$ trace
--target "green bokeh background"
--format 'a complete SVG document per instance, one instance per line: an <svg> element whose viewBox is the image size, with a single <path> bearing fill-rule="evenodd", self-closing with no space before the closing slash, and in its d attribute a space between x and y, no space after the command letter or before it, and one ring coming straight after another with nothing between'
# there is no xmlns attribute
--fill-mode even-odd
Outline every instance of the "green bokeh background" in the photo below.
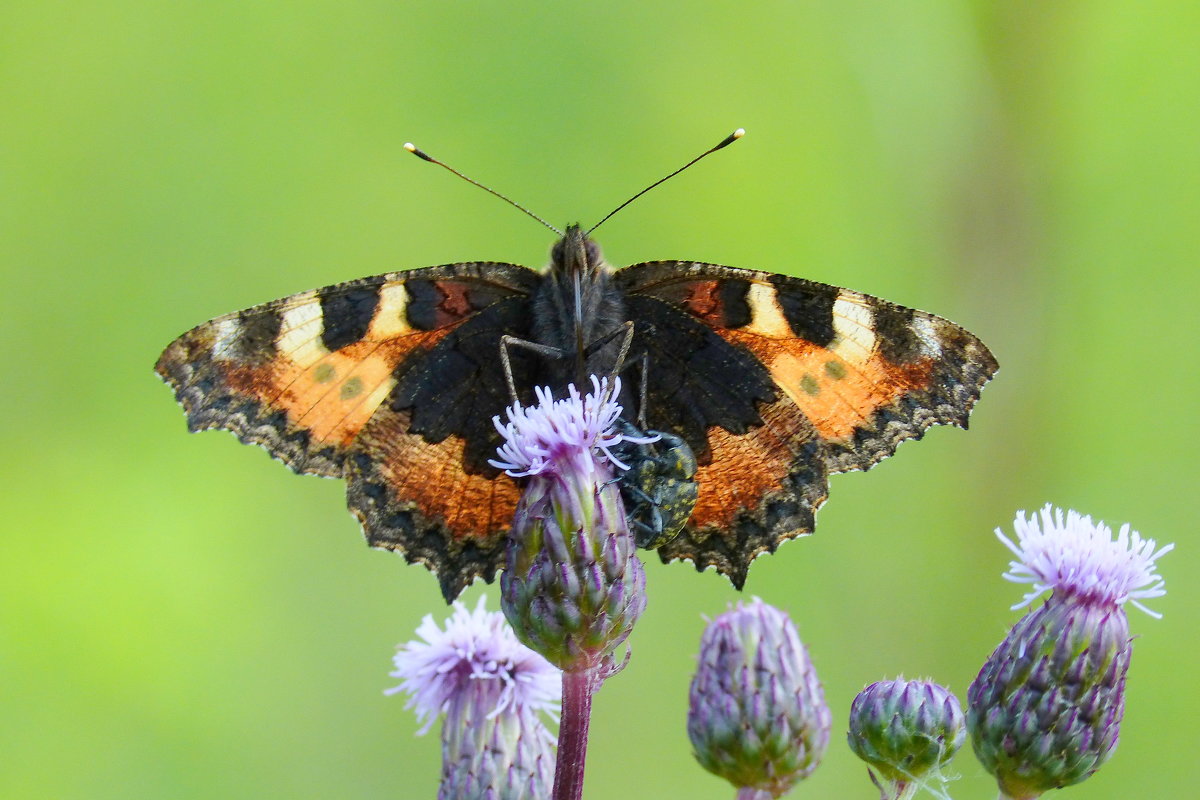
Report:
<svg viewBox="0 0 1200 800"><path fill-rule="evenodd" d="M1003 366L974 413L971 432L939 428L869 473L836 476L816 534L755 562L747 590L791 611L824 680L835 721L830 753L794 797L875 797L864 771L843 743L849 701L865 683L898 674L935 677L961 695L1009 624L1021 589L999 579L1008 555L990 531L1049 500L1180 544L1160 565L1172 594L1154 603L1162 622L1134 612L1136 642L1120 749L1072 798L1183 797L1195 786L1197 691L1196 405L1200 166L1200 5L1157 1L813 3L142 2L7 4L0 29L0 234L4 539L0 563L0 796L16 798L433 797L439 745L385 689L394 643L409 638L423 614L445 612L431 575L364 546L337 482L298 477L222 432L186 437L182 414L150 369L161 348L182 331L215 315L304 289L393 269L480 258L543 265L552 236L503 205L403 152L409 139L559 223L590 221L740 125L747 139L624 210L599 236L612 263L683 257L778 271L855 288L951 317L981 335ZM694 765L684 731L686 690L703 621L739 596L722 577L650 563L648 612L632 637L633 663L597 697L586 796L730 798L732 790ZM966 751L957 759L959 798L995 796L990 779Z"/></svg>

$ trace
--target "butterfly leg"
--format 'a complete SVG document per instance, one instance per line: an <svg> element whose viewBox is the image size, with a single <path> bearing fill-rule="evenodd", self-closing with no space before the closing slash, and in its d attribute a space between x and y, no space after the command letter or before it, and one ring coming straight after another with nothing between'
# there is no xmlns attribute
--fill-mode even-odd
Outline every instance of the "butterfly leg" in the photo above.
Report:
<svg viewBox="0 0 1200 800"><path fill-rule="evenodd" d="M619 337L623 337L617 357L611 370L609 376L611 378L620 372L623 368L631 346L634 333L634 321L626 321L613 330L590 343L584 350L583 354L585 362L607 345Z"/></svg>
<svg viewBox="0 0 1200 800"><path fill-rule="evenodd" d="M649 358L647 353L643 352L640 359L632 363L639 365L638 409L637 416L639 426L644 430L647 428L646 414L647 404L648 364Z"/></svg>
<svg viewBox="0 0 1200 800"><path fill-rule="evenodd" d="M619 372L628 356L632 343L634 332L634 321L626 321L621 327L620 332L624 336L612 374L613 377Z"/></svg>
<svg viewBox="0 0 1200 800"><path fill-rule="evenodd" d="M500 340L500 353L503 371L512 403L518 403L518 398L510 360L509 350L510 346L521 348L551 359L560 359L565 357L566 353L558 348L507 335L503 335Z"/></svg>
<svg viewBox="0 0 1200 800"><path fill-rule="evenodd" d="M635 328L633 321L626 321L616 328L592 342L585 348L582 354L581 365L584 364L604 347L619 337L623 337L615 361L607 376L611 385L612 380L628 366L626 362L632 343ZM581 371L580 382L584 377Z"/></svg>
<svg viewBox="0 0 1200 800"><path fill-rule="evenodd" d="M635 417L639 428L647 430L646 411L648 404L648 383L647 379L649 358L647 353L643 353L623 364L618 372L623 373L637 371L637 399L638 405Z"/></svg>

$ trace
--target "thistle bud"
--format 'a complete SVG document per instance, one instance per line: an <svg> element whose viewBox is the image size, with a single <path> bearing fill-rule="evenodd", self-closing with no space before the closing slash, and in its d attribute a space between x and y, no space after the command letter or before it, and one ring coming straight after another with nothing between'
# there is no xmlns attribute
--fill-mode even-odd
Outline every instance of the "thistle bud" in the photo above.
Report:
<svg viewBox="0 0 1200 800"><path fill-rule="evenodd" d="M538 406L526 408L513 404L506 426L494 420L505 440L492 464L525 481L507 547L505 568L501 579L502 607L520 640L565 671L584 671L612 662L612 652L626 639L645 606L645 577L627 521L614 470L625 467L608 450L626 438L612 431L622 409L612 398L620 393L619 378L612 387L592 376L593 392L582 397L574 386L568 387L568 398L555 401L548 389L537 389Z"/></svg>
<svg viewBox="0 0 1200 800"><path fill-rule="evenodd" d="M1005 578L1035 585L1016 608L1029 604L1047 588L1053 592L1044 604L1018 622L989 658L969 688L967 721L976 755L997 780L1003 794L1010 798L1035 798L1050 789L1068 786L1086 780L1111 756L1117 744L1124 707L1124 688L1132 650L1124 604L1127 600L1151 614L1138 600L1164 595L1163 581L1154 571L1156 559L1174 547L1157 548L1125 524L1114 541L1110 528L1074 511L1064 512L1046 505L1037 517L1027 519L1019 512L1015 525L1019 543L1013 544L997 529L997 535L1017 556Z"/></svg>
<svg viewBox="0 0 1200 800"><path fill-rule="evenodd" d="M949 763L961 746L966 736L963 714L958 700L948 689L929 681L892 680L874 683L862 690L853 701L850 713L848 739L851 749L867 763L873 780L886 798L906 797L919 786L926 786L941 795L944 782L941 770Z"/></svg>
<svg viewBox="0 0 1200 800"><path fill-rule="evenodd" d="M821 685L794 626L786 614L755 598L749 605L742 604L711 621L701 640L698 668L690 686L690 703L687 727L697 760L704 768L729 781L740 790L778 798L816 768L828 744L831 717Z"/></svg>
<svg viewBox="0 0 1200 800"><path fill-rule="evenodd" d="M442 731L442 772L438 796L440 800L540 800L549 797L554 765L553 739L540 715L554 715L561 676L547 661L518 642L500 613L486 611L482 596L475 611L470 612L458 602L443 631L426 615L417 633L425 641L412 641L398 648L393 676L401 679L401 684L385 693L405 692L423 725L419 733L426 733L438 717L444 715Z"/></svg>

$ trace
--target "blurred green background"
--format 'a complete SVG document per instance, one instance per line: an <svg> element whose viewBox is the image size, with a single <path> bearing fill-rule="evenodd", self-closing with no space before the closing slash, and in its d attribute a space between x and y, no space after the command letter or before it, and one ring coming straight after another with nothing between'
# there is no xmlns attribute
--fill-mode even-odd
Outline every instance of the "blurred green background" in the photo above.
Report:
<svg viewBox="0 0 1200 800"><path fill-rule="evenodd" d="M1008 556L991 531L1049 500L1181 545L1160 563L1171 594L1153 603L1163 621L1132 612L1136 642L1120 749L1072 798L1182 797L1195 782L1197 624L1195 518L1200 148L1200 6L1186 2L643 3L143 2L6 4L0 35L0 336L7 390L0 394L6 512L0 570L0 796L16 798L433 797L438 770L437 735L422 737L400 698L384 698L394 643L408 639L424 613L446 613L431 575L364 546L337 482L299 477L223 432L187 437L183 416L150 368L172 337L209 317L296 291L393 269L477 258L543 265L553 236L512 210L402 151L409 139L558 223L589 222L740 125L749 136L607 222L599 238L613 264L681 257L772 270L856 288L952 318L982 336L1003 365L965 432L940 428L869 473L836 476L816 534L754 563L747 590L791 611L823 678L836 723L825 763L793 796L874 798L876 791L843 742L849 701L866 682L897 675L934 677L960 694L1012 622L1021 589L999 579ZM632 637L633 663L597 696L586 796L730 798L733 790L694 765L684 730L687 686L703 621L739 596L721 576L650 563L650 608ZM966 750L957 760L957 797L994 797L991 781Z"/></svg>

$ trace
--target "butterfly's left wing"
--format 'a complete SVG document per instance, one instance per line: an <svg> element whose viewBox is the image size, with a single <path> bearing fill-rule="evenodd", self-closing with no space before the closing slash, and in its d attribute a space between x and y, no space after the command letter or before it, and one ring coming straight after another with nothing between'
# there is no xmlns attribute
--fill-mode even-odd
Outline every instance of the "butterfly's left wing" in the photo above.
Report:
<svg viewBox="0 0 1200 800"><path fill-rule="evenodd" d="M978 338L946 319L838 287L770 273L701 263L669 261L634 265L616 273L631 318L636 320L632 357L647 354L648 425L683 435L699 457L699 498L685 533L659 549L663 560L691 559L699 570L713 565L741 588L751 559L787 539L813 531L815 511L827 496L827 473L868 468L894 452L900 441L920 437L934 423L966 427L969 411L998 365Z"/></svg>
<svg viewBox="0 0 1200 800"><path fill-rule="evenodd" d="M218 427L234 432L242 441L259 445L297 472L347 479L348 505L362 523L370 545L397 550L437 572L445 595L452 600L475 575L493 578L519 493L511 480L486 464L499 438L490 420L508 401L499 361L499 340L502 335L528 336L529 296L540 280L536 272L513 264L470 262L385 274L295 295L211 320L178 337L161 355L155 370L175 391L193 431ZM512 366L521 385L531 380L532 360L516 358Z"/></svg>

